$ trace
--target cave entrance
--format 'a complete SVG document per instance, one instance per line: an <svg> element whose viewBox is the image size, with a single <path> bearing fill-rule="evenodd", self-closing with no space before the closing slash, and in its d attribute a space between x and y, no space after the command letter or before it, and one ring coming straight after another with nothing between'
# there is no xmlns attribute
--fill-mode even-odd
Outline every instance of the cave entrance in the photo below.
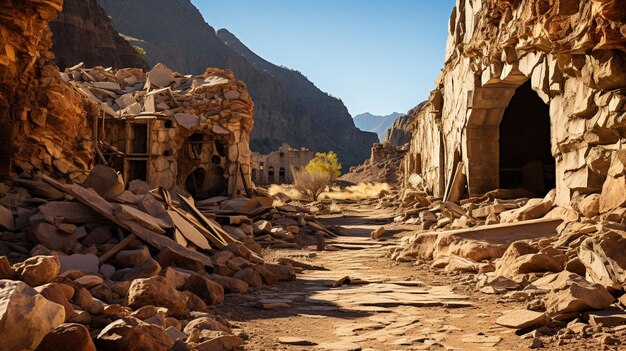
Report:
<svg viewBox="0 0 626 351"><path fill-rule="evenodd" d="M555 186L555 161L551 153L550 125L549 106L533 91L530 79L515 90L514 94L505 110L499 126L499 188L524 188L539 195L544 195Z"/></svg>

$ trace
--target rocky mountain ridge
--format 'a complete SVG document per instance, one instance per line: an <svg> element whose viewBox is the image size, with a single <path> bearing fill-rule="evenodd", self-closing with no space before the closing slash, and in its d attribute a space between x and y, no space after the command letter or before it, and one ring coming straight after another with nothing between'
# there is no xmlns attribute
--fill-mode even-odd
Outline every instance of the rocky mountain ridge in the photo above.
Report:
<svg viewBox="0 0 626 351"><path fill-rule="evenodd" d="M377 133L379 141L383 141L388 129L391 128L394 123L398 117L402 116L402 113L394 112L388 115L383 116L381 115L374 115L368 112L354 116L353 119L356 127L364 131L368 131Z"/></svg>
<svg viewBox="0 0 626 351"><path fill-rule="evenodd" d="M88 67L100 66L118 68L130 67L147 68L146 62L135 50L112 26L110 20L104 11L95 0L64 0L63 11L59 13L57 18L49 23L53 34L53 45L52 50L55 55L55 61L61 70L75 65L82 62Z"/></svg>
<svg viewBox="0 0 626 351"><path fill-rule="evenodd" d="M145 58L150 66L161 61L174 70L191 74L201 73L208 67L231 69L237 77L246 83L255 104L255 126L251 138L251 147L256 151L266 153L276 149L285 142L295 147L307 147L314 151L335 150L346 168L364 161L368 156L370 147L376 140L375 134L361 132L355 126L342 102L321 91L299 73L273 65L252 52L228 31L221 31L219 36L211 26L206 23L200 13L189 0L97 0L111 18L113 26L121 33L132 38L130 44L142 47L146 52Z"/></svg>

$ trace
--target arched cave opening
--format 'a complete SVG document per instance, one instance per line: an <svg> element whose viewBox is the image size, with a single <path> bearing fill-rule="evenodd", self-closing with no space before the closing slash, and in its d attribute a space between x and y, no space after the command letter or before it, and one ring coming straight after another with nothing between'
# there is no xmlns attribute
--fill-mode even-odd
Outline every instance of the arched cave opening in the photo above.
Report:
<svg viewBox="0 0 626 351"><path fill-rule="evenodd" d="M499 128L499 176L500 188L524 188L539 195L544 195L555 186L555 160L552 156L551 151L550 124L549 107L532 89L531 83L529 79L527 82L517 88L503 115Z"/></svg>

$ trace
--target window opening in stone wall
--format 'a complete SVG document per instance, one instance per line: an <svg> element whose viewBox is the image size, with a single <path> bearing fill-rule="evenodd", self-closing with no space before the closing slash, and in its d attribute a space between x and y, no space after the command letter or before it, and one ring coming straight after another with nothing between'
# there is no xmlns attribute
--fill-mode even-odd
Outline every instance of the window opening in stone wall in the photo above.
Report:
<svg viewBox="0 0 626 351"><path fill-rule="evenodd" d="M280 169L279 167L279 182L280 184L284 184L285 182L285 168L281 167Z"/></svg>
<svg viewBox="0 0 626 351"><path fill-rule="evenodd" d="M555 160L552 156L551 149L549 105L545 104L532 88L529 80L518 88L505 111L499 127L499 176L501 188L524 188L539 195L544 195L555 186Z"/></svg>
<svg viewBox="0 0 626 351"><path fill-rule="evenodd" d="M131 130L131 134L130 151L131 154L148 154L148 124L144 123L137 123L130 126Z"/></svg>
<svg viewBox="0 0 626 351"><path fill-rule="evenodd" d="M268 181L269 183L273 183L275 182L274 175L274 169L271 165L268 169Z"/></svg>

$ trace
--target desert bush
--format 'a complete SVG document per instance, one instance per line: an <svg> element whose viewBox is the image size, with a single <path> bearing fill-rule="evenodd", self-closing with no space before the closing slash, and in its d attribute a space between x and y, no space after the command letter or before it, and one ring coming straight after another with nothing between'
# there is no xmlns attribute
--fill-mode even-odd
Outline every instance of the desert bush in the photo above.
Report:
<svg viewBox="0 0 626 351"><path fill-rule="evenodd" d="M302 195L314 201L318 200L319 196L324 192L331 183L333 178L331 173L319 168L303 169L299 167L293 167L292 171L294 176L294 186Z"/></svg>
<svg viewBox="0 0 626 351"><path fill-rule="evenodd" d="M311 174L319 172L329 174L331 178L331 181L333 181L341 175L341 170L342 166L339 162L337 154L332 151L327 152L329 153L324 153L318 152L314 158L307 164L306 169Z"/></svg>

